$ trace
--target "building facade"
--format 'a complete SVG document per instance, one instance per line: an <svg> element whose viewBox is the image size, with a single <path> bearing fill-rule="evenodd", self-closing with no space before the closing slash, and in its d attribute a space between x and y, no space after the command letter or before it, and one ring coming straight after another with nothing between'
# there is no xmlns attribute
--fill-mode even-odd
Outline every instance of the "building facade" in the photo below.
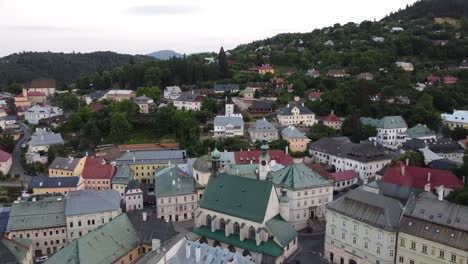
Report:
<svg viewBox="0 0 468 264"><path fill-rule="evenodd" d="M405 142L407 138L407 124L401 116L386 116L381 119L377 119L369 118L365 117L361 118L361 123L365 125L374 126L377 130L377 135L375 139L376 142L386 147L392 148L396 148L401 146Z"/></svg>
<svg viewBox="0 0 468 264"><path fill-rule="evenodd" d="M139 107L139 113L146 114L150 113L155 107L156 106L153 99L143 95L144 96L136 97L134 100L134 101Z"/></svg>
<svg viewBox="0 0 468 264"><path fill-rule="evenodd" d="M102 97L105 99L115 102L120 102L124 100L132 100L137 97L136 96L135 92L131 90L110 90Z"/></svg>
<svg viewBox="0 0 468 264"><path fill-rule="evenodd" d="M58 107L56 107L45 105L44 106L38 105L34 105L34 106L26 110L24 114L25 120L29 122L30 124L37 125L41 119L48 118L56 116L63 115L63 110Z"/></svg>
<svg viewBox="0 0 468 264"><path fill-rule="evenodd" d="M234 104L226 103L225 108L225 115L221 116L216 116L214 120L214 129L213 133L214 137L221 138L225 138L239 136L243 136L244 132L244 123L243 118L241 114L234 114Z"/></svg>
<svg viewBox="0 0 468 264"><path fill-rule="evenodd" d="M323 118L323 125L338 130L340 130L342 126L343 121L337 116L333 113L335 112L333 110L331 113Z"/></svg>
<svg viewBox="0 0 468 264"><path fill-rule="evenodd" d="M293 126L289 126L285 128L284 128L281 133L282 138L288 142L289 148L292 152L303 152L307 151L309 141L311 140L303 133Z"/></svg>
<svg viewBox="0 0 468 264"><path fill-rule="evenodd" d="M452 114L448 114L448 113L441 114L442 123L452 129L459 127L460 128L468 128L468 111L464 110L454 110Z"/></svg>
<svg viewBox="0 0 468 264"><path fill-rule="evenodd" d="M2 150L0 150L0 172L4 173L2 174L4 175L8 173L9 173L10 170L12 165L12 155Z"/></svg>
<svg viewBox="0 0 468 264"><path fill-rule="evenodd" d="M295 125L312 126L318 122L315 118L315 114L309 109L302 104L297 105L293 104L288 104L287 106L279 111L277 115L278 120L279 124L287 126L291 125Z"/></svg>
<svg viewBox="0 0 468 264"><path fill-rule="evenodd" d="M105 160L101 158L93 158L87 157L81 174L85 185L85 189L98 190L105 190L112 189L112 179L116 170L114 165L110 164L107 164Z"/></svg>
<svg viewBox="0 0 468 264"><path fill-rule="evenodd" d="M202 101L203 103L204 96L194 93L194 91L189 91L191 92L185 92L181 94L178 98L174 99L174 107L175 107L179 110L184 110L201 111Z"/></svg>
<svg viewBox="0 0 468 264"><path fill-rule="evenodd" d="M265 138L270 142L278 139L278 129L277 129L269 122L264 118L256 121L256 123L252 125L248 128L249 135L252 142L259 141L263 140Z"/></svg>
<svg viewBox="0 0 468 264"><path fill-rule="evenodd" d="M82 158L66 157L56 157L52 163L50 164L48 169L49 177L53 177L74 176L81 176L86 160L86 157Z"/></svg>

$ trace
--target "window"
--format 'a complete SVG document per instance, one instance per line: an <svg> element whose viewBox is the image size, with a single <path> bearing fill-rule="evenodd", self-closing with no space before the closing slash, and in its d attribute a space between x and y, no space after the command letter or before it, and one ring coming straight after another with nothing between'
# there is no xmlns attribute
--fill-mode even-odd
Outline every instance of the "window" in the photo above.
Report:
<svg viewBox="0 0 468 264"><path fill-rule="evenodd" d="M453 254L451 256L451 262L456 262L456 256L457 255Z"/></svg>
<svg viewBox="0 0 468 264"><path fill-rule="evenodd" d="M405 247L405 239L401 238L400 241L400 245L401 247Z"/></svg>
<svg viewBox="0 0 468 264"><path fill-rule="evenodd" d="M375 253L380 254L381 251L379 246L378 248L377 246L376 251L377 252Z"/></svg>
<svg viewBox="0 0 468 264"><path fill-rule="evenodd" d="M78 226L81 227L82 226L81 221L78 221Z"/></svg>
<svg viewBox="0 0 468 264"><path fill-rule="evenodd" d="M73 228L73 222L70 222L70 228Z"/></svg>
<svg viewBox="0 0 468 264"><path fill-rule="evenodd" d="M399 258L399 262L402 263L404 262L404 257L400 256Z"/></svg>
<svg viewBox="0 0 468 264"><path fill-rule="evenodd" d="M345 239L345 233L342 233L342 239Z"/></svg>
<svg viewBox="0 0 468 264"><path fill-rule="evenodd" d="M354 237L351 239L353 240L353 244L356 244L357 243L357 239L358 238Z"/></svg>
<svg viewBox="0 0 468 264"><path fill-rule="evenodd" d="M414 260L410 260L409 262L410 264L414 264Z"/></svg>
<svg viewBox="0 0 468 264"><path fill-rule="evenodd" d="M382 234L380 233L377 234L377 239L380 240L382 240Z"/></svg>
<svg viewBox="0 0 468 264"><path fill-rule="evenodd" d="M357 231L357 225L355 223L353 226L353 230L356 231Z"/></svg>
<svg viewBox="0 0 468 264"><path fill-rule="evenodd" d="M416 243L412 241L411 243L411 247L409 247L413 250L417 249L416 248Z"/></svg>
<svg viewBox="0 0 468 264"><path fill-rule="evenodd" d="M226 220L222 219L220 221L220 230L225 231L225 221Z"/></svg>
<svg viewBox="0 0 468 264"><path fill-rule="evenodd" d="M210 220L212 220L210 215L207 215L206 220L206 225L209 227L211 227L212 221Z"/></svg>
<svg viewBox="0 0 468 264"><path fill-rule="evenodd" d="M391 249L389 251L389 256L392 257L394 256L394 251L395 250Z"/></svg>
<svg viewBox="0 0 468 264"><path fill-rule="evenodd" d="M335 232L334 229L331 229L331 233L333 236Z"/></svg>
<svg viewBox="0 0 468 264"><path fill-rule="evenodd" d="M390 242L393 243L395 242L395 237L394 236L390 236Z"/></svg>
<svg viewBox="0 0 468 264"><path fill-rule="evenodd" d="M427 245L422 245L422 253L428 254L427 253Z"/></svg>
<svg viewBox="0 0 468 264"><path fill-rule="evenodd" d="M366 241L365 240L364 245L365 249L368 249L368 242Z"/></svg>
<svg viewBox="0 0 468 264"><path fill-rule="evenodd" d="M240 232L240 227L238 223L236 221L233 226L233 233L238 235Z"/></svg>
<svg viewBox="0 0 468 264"><path fill-rule="evenodd" d="M445 252L441 250L439 253L439 256L442 260L444 258Z"/></svg>
<svg viewBox="0 0 468 264"><path fill-rule="evenodd" d="M252 225L249 229L249 239L255 240L255 229Z"/></svg>

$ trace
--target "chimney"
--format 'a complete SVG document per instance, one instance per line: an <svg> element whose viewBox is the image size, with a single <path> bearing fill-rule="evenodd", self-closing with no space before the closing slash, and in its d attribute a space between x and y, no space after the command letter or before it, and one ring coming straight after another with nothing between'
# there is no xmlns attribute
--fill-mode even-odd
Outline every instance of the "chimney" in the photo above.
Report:
<svg viewBox="0 0 468 264"><path fill-rule="evenodd" d="M162 242L158 239L152 239L152 251L157 251L159 254L161 243Z"/></svg>
<svg viewBox="0 0 468 264"><path fill-rule="evenodd" d="M191 254L191 246L190 242L187 242L186 245L186 258L189 259Z"/></svg>
<svg viewBox="0 0 468 264"><path fill-rule="evenodd" d="M368 184L368 178L366 178L368 177L364 178L363 182L365 186L366 185Z"/></svg>
<svg viewBox="0 0 468 264"><path fill-rule="evenodd" d="M331 114L333 115L334 114L334 110L331 110Z"/></svg>
<svg viewBox="0 0 468 264"><path fill-rule="evenodd" d="M409 158L407 158L406 161L406 166L409 166Z"/></svg>
<svg viewBox="0 0 468 264"><path fill-rule="evenodd" d="M431 190L431 184L429 181L426 185L425 183L424 190L426 192L430 192Z"/></svg>
<svg viewBox="0 0 468 264"><path fill-rule="evenodd" d="M134 155L133 158L133 162L136 162L136 159Z"/></svg>
<svg viewBox="0 0 468 264"><path fill-rule="evenodd" d="M401 168L401 176L404 177L405 175L405 165L402 165Z"/></svg>
<svg viewBox="0 0 468 264"><path fill-rule="evenodd" d="M195 249L195 258L197 263L199 263L201 260L201 247L199 246L198 245Z"/></svg>
<svg viewBox="0 0 468 264"><path fill-rule="evenodd" d="M287 105L287 108L291 107L290 106L289 102Z"/></svg>
<svg viewBox="0 0 468 264"><path fill-rule="evenodd" d="M22 96L24 97L27 97L28 96L27 89L23 88L22 92Z"/></svg>
<svg viewBox="0 0 468 264"><path fill-rule="evenodd" d="M32 200L32 202L35 202L36 201L36 197L33 197Z"/></svg>
<svg viewBox="0 0 468 264"><path fill-rule="evenodd" d="M85 156L88 157L88 152L86 150Z"/></svg>
<svg viewBox="0 0 468 264"><path fill-rule="evenodd" d="M288 146L286 146L285 149L285 154L288 155Z"/></svg>
<svg viewBox="0 0 468 264"><path fill-rule="evenodd" d="M302 107L304 107L304 103L302 103Z"/></svg>
<svg viewBox="0 0 468 264"><path fill-rule="evenodd" d="M142 218L143 222L146 222L147 220L147 212L143 212L142 214Z"/></svg>
<svg viewBox="0 0 468 264"><path fill-rule="evenodd" d="M428 172L427 178L427 182L430 182L431 180L431 172Z"/></svg>
<svg viewBox="0 0 468 264"><path fill-rule="evenodd" d="M444 187L442 184L440 187L439 185L438 196L438 200L441 201L443 200L444 194Z"/></svg>
<svg viewBox="0 0 468 264"><path fill-rule="evenodd" d="M43 181L39 182L39 186L42 187L43 186L43 182L41 182Z"/></svg>
<svg viewBox="0 0 468 264"><path fill-rule="evenodd" d="M59 188L61 186L61 182L59 180L58 184Z"/></svg>

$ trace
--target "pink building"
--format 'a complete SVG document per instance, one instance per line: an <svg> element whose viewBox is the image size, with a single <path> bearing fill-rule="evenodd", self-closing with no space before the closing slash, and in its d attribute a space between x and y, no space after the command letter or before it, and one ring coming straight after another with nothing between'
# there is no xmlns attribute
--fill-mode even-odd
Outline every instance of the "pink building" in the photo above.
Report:
<svg viewBox="0 0 468 264"><path fill-rule="evenodd" d="M105 160L101 158L90 158L88 157L85 162L84 168L82 173L82 177L85 183L85 189L99 190L103 190L112 189L111 183L112 179L115 172L115 167L110 164L106 164Z"/></svg>

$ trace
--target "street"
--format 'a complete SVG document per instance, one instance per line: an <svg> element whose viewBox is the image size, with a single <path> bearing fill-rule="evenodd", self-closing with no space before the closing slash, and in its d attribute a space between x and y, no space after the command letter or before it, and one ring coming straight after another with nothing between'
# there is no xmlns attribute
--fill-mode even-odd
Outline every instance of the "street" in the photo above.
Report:
<svg viewBox="0 0 468 264"><path fill-rule="evenodd" d="M299 233L299 246L298 253L294 256L288 259L288 263L295 264L304 264L308 263L313 264L326 264L330 262L323 258L324 242L324 233L312 234L308 233L304 234L305 233Z"/></svg>
<svg viewBox="0 0 468 264"><path fill-rule="evenodd" d="M24 133L20 139L17 143L12 154L12 163L11 174L14 178L14 175L18 174L22 177L21 178L29 182L30 176L24 174L25 169L23 167L21 163L20 155L21 153L21 144L22 144L27 141L31 137L31 133L27 127L27 126L22 123L21 121L17 121L18 125L22 128L23 133Z"/></svg>

